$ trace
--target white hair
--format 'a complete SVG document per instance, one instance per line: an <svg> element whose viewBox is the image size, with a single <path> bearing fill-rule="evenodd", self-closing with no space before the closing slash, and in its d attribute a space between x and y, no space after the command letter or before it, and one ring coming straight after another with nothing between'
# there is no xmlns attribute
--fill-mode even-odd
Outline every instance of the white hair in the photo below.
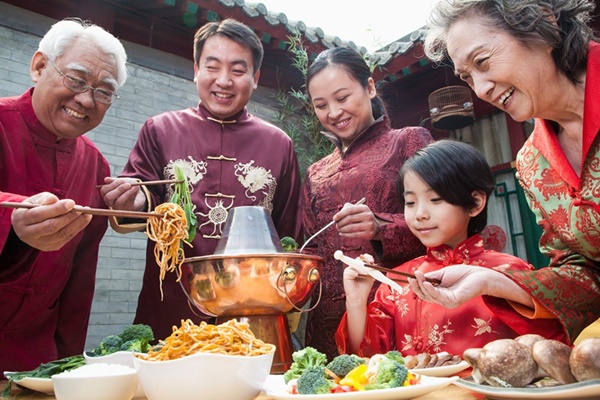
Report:
<svg viewBox="0 0 600 400"><path fill-rule="evenodd" d="M102 51L114 57L117 70L117 83L120 88L125 82L127 78L127 67L126 69L127 56L126 52L121 42L113 35L99 26L86 22L75 19L65 19L54 24L41 40L39 44L38 51L43 53L52 60L62 55L75 40L80 39L89 40L96 44Z"/></svg>

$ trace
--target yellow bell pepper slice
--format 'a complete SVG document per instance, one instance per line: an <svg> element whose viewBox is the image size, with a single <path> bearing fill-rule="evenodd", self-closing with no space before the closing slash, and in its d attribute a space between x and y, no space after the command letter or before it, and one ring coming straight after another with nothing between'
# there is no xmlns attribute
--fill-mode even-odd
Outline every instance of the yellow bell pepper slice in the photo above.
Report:
<svg viewBox="0 0 600 400"><path fill-rule="evenodd" d="M351 387L355 390L360 391L365 391L364 384L368 383L368 378L364 375L368 368L366 364L361 364L349 372L344 378L340 380L339 385L345 385Z"/></svg>

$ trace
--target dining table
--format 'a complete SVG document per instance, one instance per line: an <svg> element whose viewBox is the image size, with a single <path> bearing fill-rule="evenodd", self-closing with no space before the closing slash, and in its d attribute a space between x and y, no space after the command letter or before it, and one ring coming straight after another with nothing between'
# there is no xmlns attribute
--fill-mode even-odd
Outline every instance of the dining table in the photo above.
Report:
<svg viewBox="0 0 600 400"><path fill-rule="evenodd" d="M415 398L415 400L480 400L485 399L484 395L469 391L452 384L443 388L422 396ZM12 390L14 394L9 397L0 397L3 400L55 400L54 396L36 392ZM274 400L274 398L269 396L263 392L254 399L257 400ZM7 381L0 381L0 393L6 385ZM187 399L171 399L174 400L189 400ZM134 400L143 400L143 398L137 398ZM332 400L335 399L335 395L332 395ZM300 400L302 396L298 395L299 400Z"/></svg>

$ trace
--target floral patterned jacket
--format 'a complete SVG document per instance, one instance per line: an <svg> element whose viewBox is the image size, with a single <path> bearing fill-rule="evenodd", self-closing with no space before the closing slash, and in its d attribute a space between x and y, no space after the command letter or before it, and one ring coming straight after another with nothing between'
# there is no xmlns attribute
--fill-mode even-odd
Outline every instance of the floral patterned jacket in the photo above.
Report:
<svg viewBox="0 0 600 400"><path fill-rule="evenodd" d="M590 43L585 89L581 175L577 176L561 148L553 128L547 120L537 120L534 131L517 156L517 175L539 224L544 230L539 244L541 252L551 259L549 266L533 272L506 273L529 292L538 304L552 313L562 322L571 343L585 327L600 317L600 134L600 43Z"/></svg>

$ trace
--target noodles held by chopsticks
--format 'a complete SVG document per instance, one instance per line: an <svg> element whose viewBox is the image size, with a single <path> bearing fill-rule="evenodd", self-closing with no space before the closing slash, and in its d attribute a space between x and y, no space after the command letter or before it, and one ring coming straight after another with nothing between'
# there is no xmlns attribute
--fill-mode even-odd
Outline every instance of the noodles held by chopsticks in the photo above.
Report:
<svg viewBox="0 0 600 400"><path fill-rule="evenodd" d="M162 282L166 275L166 272L172 272L177 270L178 275L177 282L181 277L181 268L184 258L184 253L180 242L188 238L187 223L186 215L182 207L174 203L162 203L156 207L155 212L163 214L162 218L149 218L146 227L146 233L149 238L155 242L154 251L155 258L160 270L161 300L162 298Z"/></svg>
<svg viewBox="0 0 600 400"><path fill-rule="evenodd" d="M164 340L160 340L159 344L150 349L147 354L136 354L136 356L152 361L158 361L173 360L200 352L234 355L255 356L271 353L275 350L275 345L266 343L255 337L248 324L233 319L219 325L208 324L203 321L197 326L190 319L181 321L181 327L173 326L173 333Z"/></svg>

